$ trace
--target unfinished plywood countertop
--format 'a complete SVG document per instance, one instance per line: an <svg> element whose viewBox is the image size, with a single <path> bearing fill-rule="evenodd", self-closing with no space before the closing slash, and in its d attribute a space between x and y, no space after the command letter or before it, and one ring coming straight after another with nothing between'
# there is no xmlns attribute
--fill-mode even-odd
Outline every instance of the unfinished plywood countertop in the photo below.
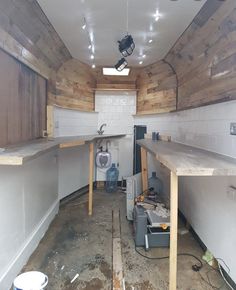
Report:
<svg viewBox="0 0 236 290"><path fill-rule="evenodd" d="M137 141L138 144L152 154L163 164L178 176L236 176L236 159L223 155L212 152L194 147L173 142L157 141L153 141L149 139L146 139Z"/></svg>
<svg viewBox="0 0 236 290"><path fill-rule="evenodd" d="M124 134L102 135L95 134L97 135L92 135L76 136L68 137L48 138L44 138L36 140L22 144L10 146L0 153L0 165L23 165L27 161L34 159L40 155L45 153L48 151L59 148L67 148L79 146L84 144L93 142L97 139L120 138L125 136Z"/></svg>

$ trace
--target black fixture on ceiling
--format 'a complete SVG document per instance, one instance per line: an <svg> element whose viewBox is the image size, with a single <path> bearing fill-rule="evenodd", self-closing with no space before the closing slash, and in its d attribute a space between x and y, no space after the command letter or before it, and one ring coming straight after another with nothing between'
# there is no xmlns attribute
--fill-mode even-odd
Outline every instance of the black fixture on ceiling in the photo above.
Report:
<svg viewBox="0 0 236 290"><path fill-rule="evenodd" d="M115 66L115 67L120 73L128 64L127 60L124 58L129 56L133 53L135 46L135 44L133 38L128 32L129 29L128 28L129 24L128 20L128 0L127 0L126 15L126 27L127 35L124 37L119 41L118 40L119 48L119 52L122 54L123 58L119 60Z"/></svg>
<svg viewBox="0 0 236 290"><path fill-rule="evenodd" d="M135 44L133 40L132 36L127 34L121 41L118 41L119 45L119 50L121 54L125 57L126 57L132 54L135 47Z"/></svg>
<svg viewBox="0 0 236 290"><path fill-rule="evenodd" d="M121 58L116 64L115 67L117 71L121 72L128 64L128 63L125 58Z"/></svg>

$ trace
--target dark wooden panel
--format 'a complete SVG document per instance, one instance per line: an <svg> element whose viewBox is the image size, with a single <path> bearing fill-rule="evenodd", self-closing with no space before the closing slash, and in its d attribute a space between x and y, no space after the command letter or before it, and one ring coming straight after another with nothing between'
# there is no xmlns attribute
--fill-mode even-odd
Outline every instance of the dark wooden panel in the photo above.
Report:
<svg viewBox="0 0 236 290"><path fill-rule="evenodd" d="M34 139L42 136L42 132L46 127L46 116L45 112L46 108L46 80L30 69L6 53L0 50L0 100L1 104L0 109L0 146L4 146Z"/></svg>

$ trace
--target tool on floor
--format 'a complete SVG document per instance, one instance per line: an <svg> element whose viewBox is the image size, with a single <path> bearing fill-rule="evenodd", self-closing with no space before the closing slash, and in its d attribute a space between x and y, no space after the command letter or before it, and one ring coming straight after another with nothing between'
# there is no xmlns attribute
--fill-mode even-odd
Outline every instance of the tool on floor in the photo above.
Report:
<svg viewBox="0 0 236 290"><path fill-rule="evenodd" d="M139 204L134 206L134 221L135 243L136 246L144 246L147 251L151 247L169 247L170 233L169 229L170 223L170 217L169 210L165 209L164 204L157 204L156 208L154 205L152 209L150 204L146 209L144 204Z"/></svg>

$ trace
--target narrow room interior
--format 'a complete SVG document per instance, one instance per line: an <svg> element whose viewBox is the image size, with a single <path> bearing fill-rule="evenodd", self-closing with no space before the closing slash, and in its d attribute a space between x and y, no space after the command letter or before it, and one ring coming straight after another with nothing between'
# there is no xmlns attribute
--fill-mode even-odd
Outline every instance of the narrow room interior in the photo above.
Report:
<svg viewBox="0 0 236 290"><path fill-rule="evenodd" d="M223 290L236 289L236 113L236 0L69 0L0 0L0 247L0 290L126 290Z"/></svg>

